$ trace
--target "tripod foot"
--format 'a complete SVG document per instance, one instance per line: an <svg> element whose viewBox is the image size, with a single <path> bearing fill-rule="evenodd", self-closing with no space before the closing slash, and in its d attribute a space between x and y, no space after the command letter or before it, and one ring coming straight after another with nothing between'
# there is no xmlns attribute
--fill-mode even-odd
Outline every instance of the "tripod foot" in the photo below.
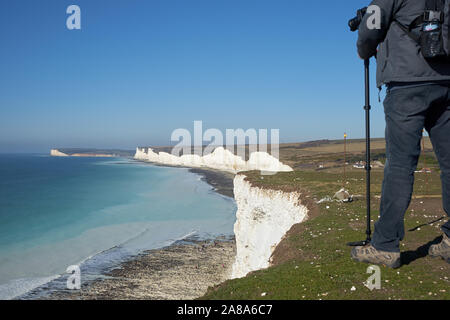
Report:
<svg viewBox="0 0 450 320"><path fill-rule="evenodd" d="M351 242L347 244L347 246L352 247L357 247L361 246L363 247L369 244L370 244L370 240L366 240L362 241L356 242Z"/></svg>

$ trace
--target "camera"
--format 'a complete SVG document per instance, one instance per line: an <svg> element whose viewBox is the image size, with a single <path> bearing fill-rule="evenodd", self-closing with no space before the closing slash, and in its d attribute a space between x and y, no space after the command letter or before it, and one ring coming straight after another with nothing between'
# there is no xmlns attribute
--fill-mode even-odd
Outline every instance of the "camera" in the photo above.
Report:
<svg viewBox="0 0 450 320"><path fill-rule="evenodd" d="M357 10L357 12L356 17L355 17L350 20L349 20L348 24L352 32L357 31L362 20L367 11L367 7L364 7L364 8Z"/></svg>

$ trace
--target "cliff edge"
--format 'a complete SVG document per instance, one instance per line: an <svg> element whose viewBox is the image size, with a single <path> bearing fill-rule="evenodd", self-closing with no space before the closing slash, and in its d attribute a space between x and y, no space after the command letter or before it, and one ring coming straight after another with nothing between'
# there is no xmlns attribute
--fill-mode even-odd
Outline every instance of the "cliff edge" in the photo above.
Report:
<svg viewBox="0 0 450 320"><path fill-rule="evenodd" d="M250 272L262 269L268 268L271 263L270 259L275 249L292 226L305 221L308 217L308 208L302 204L300 198L301 194L297 192L286 192L278 190L273 190L252 186L250 182L246 180L246 176L242 174L238 174L235 178L234 183L234 193L238 209L236 214L237 218L234 228L236 243L237 253L235 262L232 268L232 278L239 278L244 277Z"/></svg>

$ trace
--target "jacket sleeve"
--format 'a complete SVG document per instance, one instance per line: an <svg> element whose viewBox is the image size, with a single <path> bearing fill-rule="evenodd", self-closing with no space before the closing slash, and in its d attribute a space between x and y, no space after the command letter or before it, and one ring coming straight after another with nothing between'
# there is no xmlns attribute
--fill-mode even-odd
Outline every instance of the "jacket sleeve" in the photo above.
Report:
<svg viewBox="0 0 450 320"><path fill-rule="evenodd" d="M372 23L376 17L374 13L367 12L362 21L359 27L359 31L357 45L359 56L363 59L367 59L375 55L376 55L378 45L383 42L385 38L390 25L393 20L397 0L373 0L370 5L377 6L380 8L380 21L379 28L373 28ZM371 28L368 28L370 24Z"/></svg>

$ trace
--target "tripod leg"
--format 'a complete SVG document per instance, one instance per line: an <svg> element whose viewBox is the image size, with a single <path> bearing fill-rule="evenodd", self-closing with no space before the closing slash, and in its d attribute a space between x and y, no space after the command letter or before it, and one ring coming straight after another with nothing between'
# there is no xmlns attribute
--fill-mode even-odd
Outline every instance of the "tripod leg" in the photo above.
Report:
<svg viewBox="0 0 450 320"><path fill-rule="evenodd" d="M366 240L357 242L348 243L348 246L354 247L357 246L364 246L371 242L371 201L370 197L371 193L371 168L370 163L371 157L370 152L371 148L370 141L370 112L371 108L370 103L370 60L368 59L364 61L365 77L365 104L364 108L365 112L366 136L366 163L365 167L366 173L366 212L367 216L366 235Z"/></svg>
<svg viewBox="0 0 450 320"><path fill-rule="evenodd" d="M370 150L371 152L370 137L370 112L371 108L370 103L370 72L369 68L370 64L370 60L368 59L364 61L365 69L365 105L364 107L366 115L366 198L367 202L366 206L367 214L367 224L366 233L367 237L366 241L369 242L371 241L371 201L370 197L371 193L371 167L370 163L371 161L371 157Z"/></svg>

